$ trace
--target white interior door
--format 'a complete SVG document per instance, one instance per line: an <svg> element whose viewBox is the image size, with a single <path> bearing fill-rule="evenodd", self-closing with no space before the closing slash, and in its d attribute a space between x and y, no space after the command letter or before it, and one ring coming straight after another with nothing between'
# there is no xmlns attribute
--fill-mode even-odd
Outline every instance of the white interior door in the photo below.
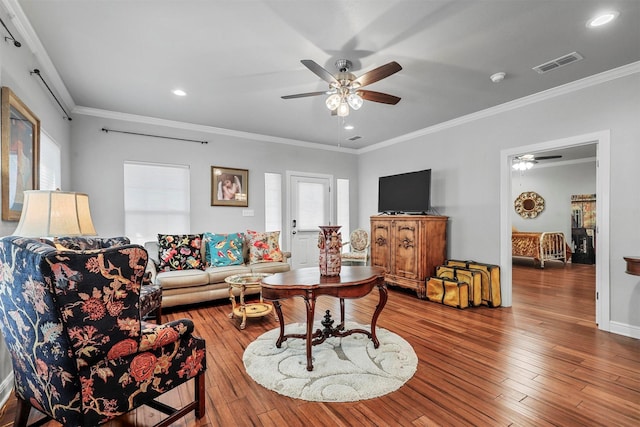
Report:
<svg viewBox="0 0 640 427"><path fill-rule="evenodd" d="M317 244L320 225L328 225L332 223L332 211L330 191L331 176L292 172L288 172L287 188L288 200L288 230L291 252L291 264L294 269L299 268L317 266L319 254Z"/></svg>

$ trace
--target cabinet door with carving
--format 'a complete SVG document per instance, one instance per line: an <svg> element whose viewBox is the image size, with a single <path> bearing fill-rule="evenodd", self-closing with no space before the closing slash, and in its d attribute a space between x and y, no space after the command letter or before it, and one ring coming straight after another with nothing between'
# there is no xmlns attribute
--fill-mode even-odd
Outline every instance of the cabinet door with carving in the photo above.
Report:
<svg viewBox="0 0 640 427"><path fill-rule="evenodd" d="M419 230L420 225L418 221L412 220L398 220L394 222L394 235L393 244L396 246L392 252L394 258L390 261L393 263L395 274L398 276L413 279L417 279L419 275Z"/></svg>
<svg viewBox="0 0 640 427"><path fill-rule="evenodd" d="M371 220L371 262L373 267L382 267L387 273L390 272L390 256L391 252L390 247L391 240L390 239L390 233L391 221L379 220Z"/></svg>

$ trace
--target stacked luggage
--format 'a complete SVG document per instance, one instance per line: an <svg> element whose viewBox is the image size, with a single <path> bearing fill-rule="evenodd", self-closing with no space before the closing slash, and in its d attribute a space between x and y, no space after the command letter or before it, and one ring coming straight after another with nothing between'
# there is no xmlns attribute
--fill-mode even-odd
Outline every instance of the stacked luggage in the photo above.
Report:
<svg viewBox="0 0 640 427"><path fill-rule="evenodd" d="M483 305L490 307L497 307L501 305L500 282L500 269L498 265L482 263L472 261L446 260L444 264L436 268L436 276L427 278L426 289L426 299L461 309Z"/></svg>

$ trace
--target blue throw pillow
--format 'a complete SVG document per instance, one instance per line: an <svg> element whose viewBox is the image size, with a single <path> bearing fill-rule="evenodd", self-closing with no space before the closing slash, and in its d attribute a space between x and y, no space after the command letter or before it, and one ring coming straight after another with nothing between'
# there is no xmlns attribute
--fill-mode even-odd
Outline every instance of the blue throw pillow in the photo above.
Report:
<svg viewBox="0 0 640 427"><path fill-rule="evenodd" d="M206 255L208 265L216 267L235 265L240 265L244 264L243 253L243 247L244 237L243 233L219 234L215 234L206 232L204 236L207 242Z"/></svg>

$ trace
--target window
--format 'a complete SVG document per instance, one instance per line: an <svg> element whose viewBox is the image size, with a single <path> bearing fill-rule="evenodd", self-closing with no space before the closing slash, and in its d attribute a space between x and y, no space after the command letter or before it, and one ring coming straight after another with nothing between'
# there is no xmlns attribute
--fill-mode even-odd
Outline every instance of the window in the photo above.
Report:
<svg viewBox="0 0 640 427"><path fill-rule="evenodd" d="M41 190L55 190L61 188L61 154L60 147L45 133L41 131L40 140L40 155L39 186Z"/></svg>
<svg viewBox="0 0 640 427"><path fill-rule="evenodd" d="M265 173L265 231L282 231L282 194L281 174L273 173ZM280 234L280 245L282 240L282 232Z"/></svg>
<svg viewBox="0 0 640 427"><path fill-rule="evenodd" d="M143 244L144 242L157 240L157 234L161 233L172 234L185 234L190 232L190 195L189 166L177 165L124 162L124 191L125 233L133 243Z"/></svg>
<svg viewBox="0 0 640 427"><path fill-rule="evenodd" d="M350 216L349 193L349 179L336 179L336 186L337 210L337 220L336 224L342 226L340 230L343 241L348 241L350 232Z"/></svg>

